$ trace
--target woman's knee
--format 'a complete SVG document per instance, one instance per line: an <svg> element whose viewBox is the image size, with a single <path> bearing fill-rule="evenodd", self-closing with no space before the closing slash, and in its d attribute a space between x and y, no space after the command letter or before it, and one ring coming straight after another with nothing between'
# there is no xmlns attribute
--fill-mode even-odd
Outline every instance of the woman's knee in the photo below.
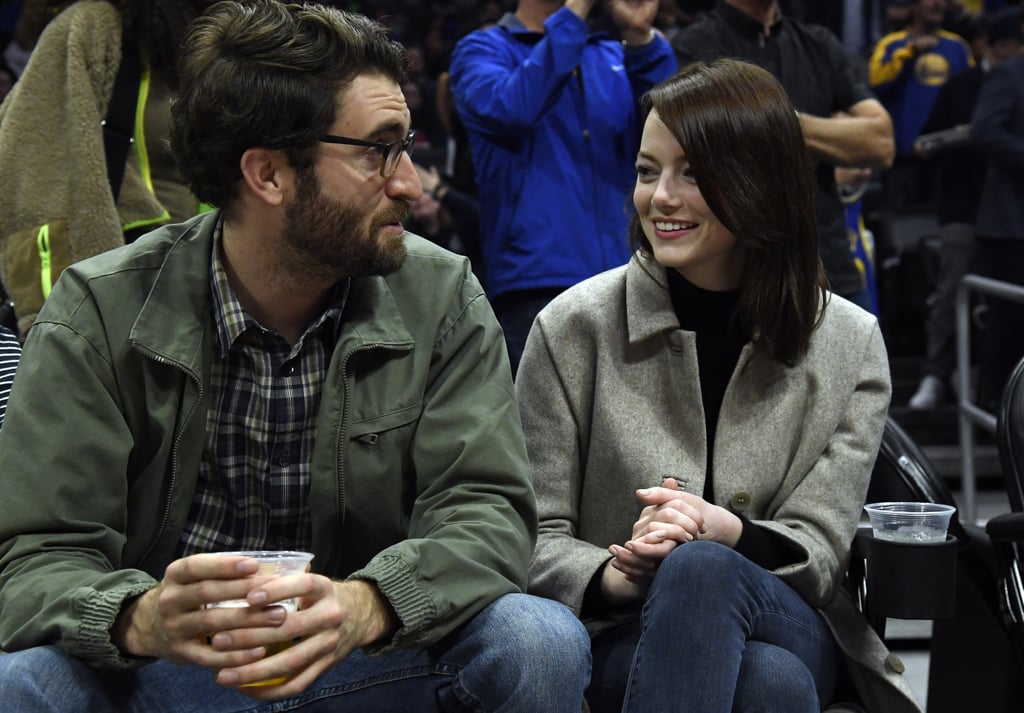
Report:
<svg viewBox="0 0 1024 713"><path fill-rule="evenodd" d="M734 581L738 578L742 556L728 547L715 542L703 541L694 541L677 547L662 561L654 581L654 587L667 588L671 591L679 591L680 586L692 586L707 592L707 585L718 586Z"/></svg>
<svg viewBox="0 0 1024 713"><path fill-rule="evenodd" d="M758 641L749 641L744 650L735 695L734 710L743 713L768 710L796 713L818 713L820 706L813 675L799 657L783 648Z"/></svg>

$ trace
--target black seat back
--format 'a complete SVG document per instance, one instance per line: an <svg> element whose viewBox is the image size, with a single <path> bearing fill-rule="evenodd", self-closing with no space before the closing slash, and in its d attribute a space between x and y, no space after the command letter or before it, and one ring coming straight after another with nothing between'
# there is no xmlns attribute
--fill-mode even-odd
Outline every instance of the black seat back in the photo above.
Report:
<svg viewBox="0 0 1024 713"><path fill-rule="evenodd" d="M999 600L1001 566L982 527L961 521L957 511L950 520L949 533L957 538L956 611L952 617L935 619L932 628L928 694L928 713L960 713L966 710L981 710L997 712L1019 711L1024 700L1024 682L1014 655L1012 633L1004 619ZM867 502L898 501L906 500L956 505L952 492L924 452L899 424L890 417L887 421L868 491Z"/></svg>
<svg viewBox="0 0 1024 713"><path fill-rule="evenodd" d="M882 441L869 486L866 502L907 501L939 503L956 506L953 494L928 457L920 447L898 423L890 416L885 423ZM957 513L953 514L948 532L962 541L966 540L966 535Z"/></svg>
<svg viewBox="0 0 1024 713"><path fill-rule="evenodd" d="M1020 361L1012 373L1004 387L1000 410L997 421L997 444L1011 512L1024 512L1024 360Z"/></svg>

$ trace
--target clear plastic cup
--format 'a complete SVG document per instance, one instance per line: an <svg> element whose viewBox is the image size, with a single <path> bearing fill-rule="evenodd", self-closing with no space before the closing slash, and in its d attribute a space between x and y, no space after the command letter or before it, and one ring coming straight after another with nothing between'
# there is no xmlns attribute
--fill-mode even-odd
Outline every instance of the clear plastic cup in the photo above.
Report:
<svg viewBox="0 0 1024 713"><path fill-rule="evenodd" d="M314 555L309 552L252 550L248 551L220 552L215 554L230 556L242 556L256 559L259 563L259 574L266 575L286 576L307 572ZM286 681L289 676L287 674L246 684L242 687L256 687L278 685ZM206 608L239 608L249 606L245 599L237 599L208 604ZM280 606L290 613L299 609L299 601L296 597L265 604L264 606ZM289 640L268 645L266 655L270 656L286 649L293 645L294 641Z"/></svg>
<svg viewBox="0 0 1024 713"><path fill-rule="evenodd" d="M945 504L922 502L880 502L863 506L868 515L875 539L907 543L933 543L945 541L950 520L956 508Z"/></svg>

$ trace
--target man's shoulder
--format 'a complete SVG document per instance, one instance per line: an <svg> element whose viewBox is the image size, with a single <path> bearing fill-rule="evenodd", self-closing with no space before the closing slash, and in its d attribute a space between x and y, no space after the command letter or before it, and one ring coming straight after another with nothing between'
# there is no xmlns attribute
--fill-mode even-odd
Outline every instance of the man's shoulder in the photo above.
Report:
<svg viewBox="0 0 1024 713"><path fill-rule="evenodd" d="M100 253L73 264L69 269L87 277L91 277L114 272L160 268L163 264L168 252L175 243L182 239L197 236L205 223L213 218L209 215L201 215L189 219L182 223L162 226L140 237L132 243Z"/></svg>
<svg viewBox="0 0 1024 713"><path fill-rule="evenodd" d="M1024 81L1024 54L998 64L991 70L991 76L1003 76L1012 78L1018 82Z"/></svg>
<svg viewBox="0 0 1024 713"><path fill-rule="evenodd" d="M714 12L702 16L695 22L677 33L673 40L673 47L681 54L691 56L699 60L709 60L729 55L738 48L757 45L756 34L746 35ZM839 45L839 41L829 29L821 25L806 23L785 15L775 30L783 40L793 44L798 48L809 44L814 47L829 47L833 45Z"/></svg>
<svg viewBox="0 0 1024 713"><path fill-rule="evenodd" d="M403 237L406 247L408 256L407 261L402 270L409 268L417 270L429 263L437 267L447 268L459 271L463 269L467 261L465 256L455 253L440 246L428 239L411 232L407 231Z"/></svg>
<svg viewBox="0 0 1024 713"><path fill-rule="evenodd" d="M983 81L979 95L979 103L983 103L990 107L1006 98L1016 97L1016 101L1020 101L1024 94L1024 54L1020 57L999 63L991 69Z"/></svg>
<svg viewBox="0 0 1024 713"><path fill-rule="evenodd" d="M504 17L501 22L475 29L468 32L455 42L452 52L459 53L474 48L480 50L490 46L515 44L523 41L532 33L524 32L514 32L510 30L507 22Z"/></svg>
<svg viewBox="0 0 1024 713"><path fill-rule="evenodd" d="M971 55L970 45L968 43L961 35L944 29L940 29L937 34L940 41L945 43L951 46L955 46L961 49L969 56Z"/></svg>
<svg viewBox="0 0 1024 713"><path fill-rule="evenodd" d="M884 49L893 46L906 44L913 38L909 31L905 29L901 29L882 36L877 42L876 49Z"/></svg>
<svg viewBox="0 0 1024 713"><path fill-rule="evenodd" d="M831 29L819 24L803 22L795 19L787 19L784 24L784 28L788 31L804 37L818 45L841 45L840 40Z"/></svg>
<svg viewBox="0 0 1024 713"><path fill-rule="evenodd" d="M672 45L678 51L694 55L698 51L708 51L720 46L723 39L733 34L728 26L712 11L703 15L694 22L681 30L673 37Z"/></svg>
<svg viewBox="0 0 1024 713"><path fill-rule="evenodd" d="M407 254L405 261L399 269L383 278L393 296L400 301L410 300L424 306L431 304L440 304L443 300L438 299L442 294L454 292L463 293L466 301L484 293L474 276L468 258L441 247L427 239L407 231L404 237Z"/></svg>

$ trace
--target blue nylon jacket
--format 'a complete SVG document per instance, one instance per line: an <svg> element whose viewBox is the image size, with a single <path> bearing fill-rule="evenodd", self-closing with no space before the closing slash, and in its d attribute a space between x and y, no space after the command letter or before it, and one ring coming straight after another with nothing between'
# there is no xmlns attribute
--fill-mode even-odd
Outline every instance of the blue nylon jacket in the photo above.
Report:
<svg viewBox="0 0 1024 713"><path fill-rule="evenodd" d="M630 255L626 234L640 130L637 101L645 90L676 72L676 62L669 43L659 36L643 47L629 49L605 33L590 33L587 23L563 6L546 20L544 34L530 31L510 12L494 27L472 33L457 43L449 71L457 109L469 136L481 207L481 236L490 298L510 291L565 287L628 261Z"/></svg>

